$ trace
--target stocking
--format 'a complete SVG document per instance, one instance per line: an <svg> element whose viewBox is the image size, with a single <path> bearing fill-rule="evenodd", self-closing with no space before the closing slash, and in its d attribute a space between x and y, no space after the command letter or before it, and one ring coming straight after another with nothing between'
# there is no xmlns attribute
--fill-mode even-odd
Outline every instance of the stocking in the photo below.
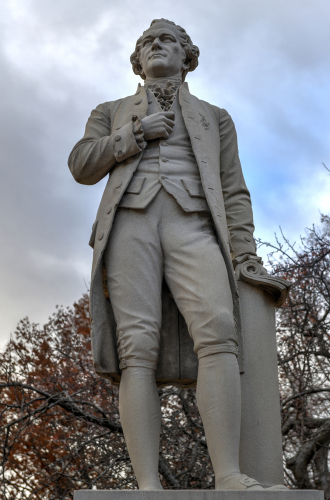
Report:
<svg viewBox="0 0 330 500"><path fill-rule="evenodd" d="M155 371L149 368L137 367L128 367L122 371L119 394L119 407L120 417L129 454L140 490L162 490L158 474L159 450L159 446L161 423L161 413L160 402L156 384Z"/></svg>

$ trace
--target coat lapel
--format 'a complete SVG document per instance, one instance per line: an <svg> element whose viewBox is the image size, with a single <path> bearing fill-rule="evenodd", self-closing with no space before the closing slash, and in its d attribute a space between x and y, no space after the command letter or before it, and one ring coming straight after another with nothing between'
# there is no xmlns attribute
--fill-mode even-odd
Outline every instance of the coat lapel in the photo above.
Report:
<svg viewBox="0 0 330 500"><path fill-rule="evenodd" d="M215 112L212 109L210 105L201 101L190 94L187 83L185 83L180 87L179 99L185 124L191 141L192 147L199 169L205 195L216 225L219 229L222 245L229 253L226 218L220 178L220 149L219 122Z"/></svg>
<svg viewBox="0 0 330 500"><path fill-rule="evenodd" d="M131 120L133 115L137 115L140 120L147 115L148 105L147 94L144 86L139 83L136 93L134 95L124 98L116 113L116 115L112 125L112 133L126 124Z"/></svg>

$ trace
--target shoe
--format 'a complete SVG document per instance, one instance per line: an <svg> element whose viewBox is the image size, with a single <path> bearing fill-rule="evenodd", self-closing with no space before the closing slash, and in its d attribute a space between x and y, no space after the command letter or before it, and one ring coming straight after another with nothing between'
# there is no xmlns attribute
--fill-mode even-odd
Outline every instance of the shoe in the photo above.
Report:
<svg viewBox="0 0 330 500"><path fill-rule="evenodd" d="M244 490L249 491L260 490L264 490L260 483L254 479L251 478L244 474L237 474L224 478L221 482L219 486L215 485L217 490Z"/></svg>

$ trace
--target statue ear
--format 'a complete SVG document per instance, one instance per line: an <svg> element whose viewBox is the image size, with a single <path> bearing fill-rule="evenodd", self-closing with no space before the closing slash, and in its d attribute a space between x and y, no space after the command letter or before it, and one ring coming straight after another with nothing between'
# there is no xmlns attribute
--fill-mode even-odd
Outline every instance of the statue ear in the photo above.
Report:
<svg viewBox="0 0 330 500"><path fill-rule="evenodd" d="M142 67L139 68L141 68L139 73L142 79L145 80L146 78L146 76L143 71Z"/></svg>
<svg viewBox="0 0 330 500"><path fill-rule="evenodd" d="M140 60L138 57L138 64L137 68L138 74L139 74L141 78L145 80L146 79L146 75L144 74L142 66L140 62Z"/></svg>
<svg viewBox="0 0 330 500"><path fill-rule="evenodd" d="M190 61L186 58L183 63L182 66L182 80L185 81L185 78L190 69Z"/></svg>

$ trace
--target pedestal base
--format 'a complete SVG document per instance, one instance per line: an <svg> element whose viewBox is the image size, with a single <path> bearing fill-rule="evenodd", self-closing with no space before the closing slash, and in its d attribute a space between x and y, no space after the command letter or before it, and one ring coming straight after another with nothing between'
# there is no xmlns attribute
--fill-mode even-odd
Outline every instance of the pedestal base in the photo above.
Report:
<svg viewBox="0 0 330 500"><path fill-rule="evenodd" d="M74 500L324 500L324 495L323 491L310 490L274 491L226 491L204 490L175 490L153 491L125 490L80 490L74 492Z"/></svg>

